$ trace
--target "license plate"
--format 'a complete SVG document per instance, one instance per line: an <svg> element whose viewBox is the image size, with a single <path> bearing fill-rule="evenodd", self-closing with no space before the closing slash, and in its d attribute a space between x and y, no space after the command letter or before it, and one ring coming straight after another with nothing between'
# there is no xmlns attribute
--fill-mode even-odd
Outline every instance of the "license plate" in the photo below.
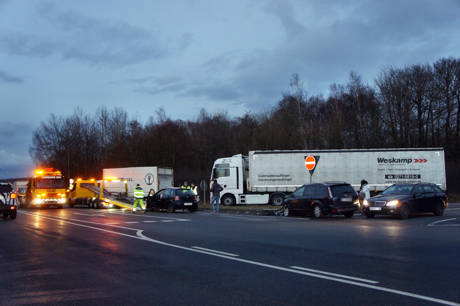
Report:
<svg viewBox="0 0 460 306"><path fill-rule="evenodd" d="M194 203L187 202L186 203L185 201L184 206L190 206Z"/></svg>
<svg viewBox="0 0 460 306"><path fill-rule="evenodd" d="M373 211L381 211L382 208L380 207L370 207L370 210Z"/></svg>
<svg viewBox="0 0 460 306"><path fill-rule="evenodd" d="M352 202L352 198L341 198L341 201L344 202Z"/></svg>

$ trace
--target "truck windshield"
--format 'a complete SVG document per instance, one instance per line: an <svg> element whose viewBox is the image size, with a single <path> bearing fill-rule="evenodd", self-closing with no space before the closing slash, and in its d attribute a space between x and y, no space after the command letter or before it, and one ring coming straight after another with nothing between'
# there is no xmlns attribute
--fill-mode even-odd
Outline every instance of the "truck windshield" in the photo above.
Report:
<svg viewBox="0 0 460 306"><path fill-rule="evenodd" d="M393 185L389 187L384 191L381 193L386 195L393 194L410 194L412 190L413 186L414 185Z"/></svg>
<svg viewBox="0 0 460 306"><path fill-rule="evenodd" d="M224 164L215 164L215 167L213 173L213 179L218 179L216 178L230 176L230 164L226 163L222 163Z"/></svg>
<svg viewBox="0 0 460 306"><path fill-rule="evenodd" d="M57 179L53 179L50 178L46 179L38 179L36 180L36 184L37 188L44 189L51 189L66 188L65 180L63 178Z"/></svg>

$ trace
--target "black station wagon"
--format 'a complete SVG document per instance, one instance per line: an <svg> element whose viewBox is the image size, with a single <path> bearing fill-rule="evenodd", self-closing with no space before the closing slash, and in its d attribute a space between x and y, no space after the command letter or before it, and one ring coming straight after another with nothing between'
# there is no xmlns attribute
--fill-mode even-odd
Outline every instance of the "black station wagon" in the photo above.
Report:
<svg viewBox="0 0 460 306"><path fill-rule="evenodd" d="M314 216L316 218L320 218L327 215L343 215L348 218L351 218L357 208L358 199L358 195L350 184L343 182L327 182L301 186L284 200L283 213L284 216L288 216L295 212L299 212Z"/></svg>

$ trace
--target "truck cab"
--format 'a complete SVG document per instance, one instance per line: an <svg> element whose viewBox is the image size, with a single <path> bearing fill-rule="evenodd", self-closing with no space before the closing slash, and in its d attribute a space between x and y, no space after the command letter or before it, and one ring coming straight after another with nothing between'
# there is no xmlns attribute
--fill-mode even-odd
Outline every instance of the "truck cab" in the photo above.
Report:
<svg viewBox="0 0 460 306"><path fill-rule="evenodd" d="M34 177L29 180L26 193L24 206L44 207L49 206L56 206L62 209L67 202L67 189L68 185L60 171L49 168L42 170L40 169L35 171Z"/></svg>
<svg viewBox="0 0 460 306"><path fill-rule="evenodd" d="M240 154L230 157L217 159L214 163L212 171L211 180L215 179L224 189L221 193L221 203L224 205L230 205L241 204L240 195L244 193L246 189L246 180L248 168L248 164L247 157Z"/></svg>

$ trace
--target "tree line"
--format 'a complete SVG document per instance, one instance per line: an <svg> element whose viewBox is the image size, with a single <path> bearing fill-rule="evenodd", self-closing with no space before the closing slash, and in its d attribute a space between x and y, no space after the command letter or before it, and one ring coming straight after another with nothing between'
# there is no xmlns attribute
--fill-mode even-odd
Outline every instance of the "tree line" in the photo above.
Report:
<svg viewBox="0 0 460 306"><path fill-rule="evenodd" d="M138 166L165 166L174 168L176 184L186 180L197 183L209 178L212 165L216 158L242 153L246 154L249 150L294 149L390 148L444 147L446 151L448 188L458 190L460 181L458 161L460 154L460 59L442 58L432 64L406 66L402 68L390 67L380 71L373 86L365 83L357 73L351 72L347 84L332 84L327 98L320 96L309 96L299 76L295 73L291 78L290 89L269 112L247 113L240 117L232 118L225 113L208 113L202 108L196 120L170 119L162 109L158 109L145 124L130 118L125 110L120 108L101 108L94 114L88 114L77 108L70 117L52 115L34 131L30 153L36 164L54 167L62 170L67 177L100 177L103 168Z"/></svg>

